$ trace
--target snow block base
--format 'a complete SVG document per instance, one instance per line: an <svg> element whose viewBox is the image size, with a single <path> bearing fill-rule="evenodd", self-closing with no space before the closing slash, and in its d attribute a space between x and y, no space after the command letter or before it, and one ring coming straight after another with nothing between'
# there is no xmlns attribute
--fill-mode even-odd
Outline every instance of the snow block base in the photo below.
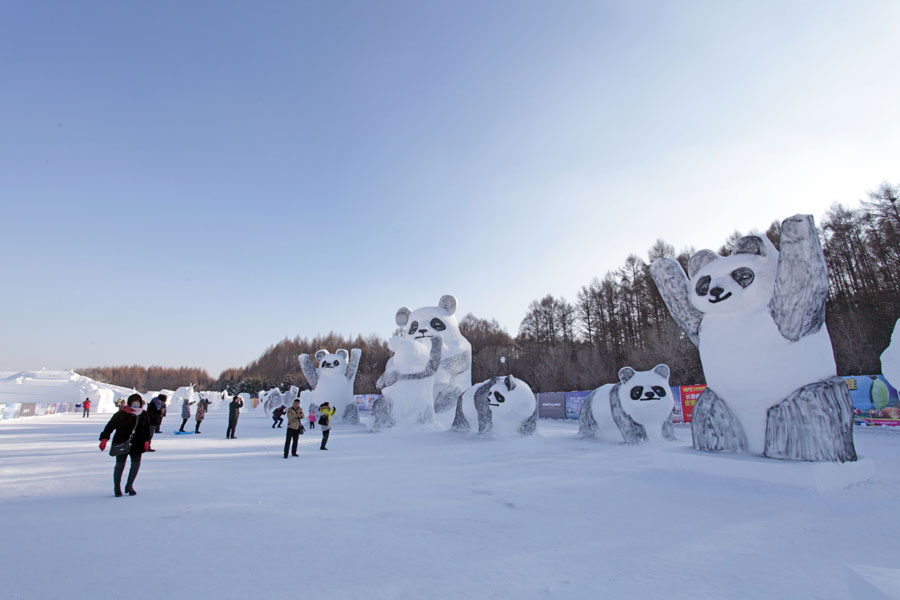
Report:
<svg viewBox="0 0 900 600"><path fill-rule="evenodd" d="M756 455L700 452L685 447L669 449L661 449L653 454L654 465L660 469L692 472L705 475L743 479L804 488L819 492L826 492L844 489L855 484L867 482L875 477L876 469L873 460L864 458L853 462L804 462L781 460L774 460Z"/></svg>

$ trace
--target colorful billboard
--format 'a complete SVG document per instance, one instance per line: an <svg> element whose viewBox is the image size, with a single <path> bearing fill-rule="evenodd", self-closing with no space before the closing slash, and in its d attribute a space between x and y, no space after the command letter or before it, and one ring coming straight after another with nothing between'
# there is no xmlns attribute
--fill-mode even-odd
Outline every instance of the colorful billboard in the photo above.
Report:
<svg viewBox="0 0 900 600"><path fill-rule="evenodd" d="M371 411L374 403L377 399L381 397L381 394L361 394L353 396L358 406L358 410L363 411Z"/></svg>
<svg viewBox="0 0 900 600"><path fill-rule="evenodd" d="M896 389L891 386L882 375L865 375L863 376L852 376L843 378L847 384L854 406L855 421L856 425L881 425L900 426L900 398Z"/></svg>

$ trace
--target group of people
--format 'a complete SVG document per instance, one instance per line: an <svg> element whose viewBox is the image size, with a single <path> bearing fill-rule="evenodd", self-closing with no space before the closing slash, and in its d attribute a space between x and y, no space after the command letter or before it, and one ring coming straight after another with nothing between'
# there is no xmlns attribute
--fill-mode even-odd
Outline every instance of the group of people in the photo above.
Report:
<svg viewBox="0 0 900 600"><path fill-rule="evenodd" d="M126 402L120 404L119 409L107 423L100 435L99 449L104 452L111 440L110 454L116 458L113 475L115 497L123 496L121 482L127 460L130 456L131 462L124 493L133 496L137 494L134 488L134 482L140 469L142 453L156 451L150 447L154 433L161 433L161 423L166 414L166 395L162 394L153 398L145 411L143 397L136 393L129 396ZM273 425L281 427L282 415L286 414L288 420L283 458L287 459L289 450L292 456L299 456L297 452L299 435L303 432L304 412L296 399L290 408L280 407L280 412ZM330 432L332 418L337 410L324 402L319 408L319 417L317 422L314 411L310 411L309 420L311 430L318 421L322 433L321 450L327 450L326 446ZM226 438L234 439L240 411L244 405L241 397L234 397L230 403ZM199 428L210 402L202 398L197 404L195 433L200 433ZM182 405L182 424L179 431L183 432L190 415L190 406L196 403L184 398Z"/></svg>
<svg viewBox="0 0 900 600"><path fill-rule="evenodd" d="M289 449L291 456L299 456L297 452L299 436L305 431L303 425L305 416L299 399L295 399L290 408L282 406L273 411L273 428L280 427L283 420L283 415L287 414L288 422L285 439L283 457L287 460ZM322 433L322 439L319 450L327 450L326 446L331 428L331 419L336 412L335 408L330 407L329 403L325 402L319 408L319 422ZM316 421L315 414L311 409L309 417L310 428L314 429Z"/></svg>

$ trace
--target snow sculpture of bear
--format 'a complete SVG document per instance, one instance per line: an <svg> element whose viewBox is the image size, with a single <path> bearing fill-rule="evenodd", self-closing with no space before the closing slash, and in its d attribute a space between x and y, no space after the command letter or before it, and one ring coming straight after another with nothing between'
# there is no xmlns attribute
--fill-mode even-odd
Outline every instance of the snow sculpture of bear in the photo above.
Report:
<svg viewBox="0 0 900 600"><path fill-rule="evenodd" d="M827 268L813 220L810 215L797 215L782 222L780 254L765 236L751 235L738 239L729 258L704 249L690 258L687 278L677 260L657 259L650 267L651 274L673 318L698 347L708 385L694 408L692 419L692 442L696 449L714 451L748 451L774 458L814 461L855 461L852 403L846 384L837 376L833 352L825 321L825 304L828 291Z"/></svg>
<svg viewBox="0 0 900 600"><path fill-rule="evenodd" d="M896 389L900 389L900 319L895 324L889 345L882 353L880 359L882 369L882 373L889 383Z"/></svg>
<svg viewBox="0 0 900 600"><path fill-rule="evenodd" d="M359 412L353 393L354 382L362 352L359 348L354 348L349 353L344 349L339 349L334 355L323 349L316 351L314 364L308 354L301 354L299 358L301 369L311 388L310 394L304 394L302 399L318 405L327 402L337 410L336 414L344 424L359 424Z"/></svg>
<svg viewBox="0 0 900 600"><path fill-rule="evenodd" d="M490 432L495 435L532 435L536 430L538 411L536 399L528 384L517 378L508 375L504 377L495 376L490 379L470 387L458 399L455 417L452 428L458 431L467 431L475 425L479 434Z"/></svg>
<svg viewBox="0 0 900 600"><path fill-rule="evenodd" d="M613 432L617 428L625 442L632 444L644 441L675 440L671 418L674 402L669 384L670 369L667 365L661 364L648 371L637 371L630 367L623 367L618 373L620 383L600 386L587 398L581 408L578 435L584 437L605 437L611 441L616 437Z"/></svg>
<svg viewBox="0 0 900 600"><path fill-rule="evenodd" d="M390 369L379 378L378 384L382 392L382 397L377 399L373 405L374 420L372 430L377 431L394 424L405 425L433 423L435 415L433 393L435 376L440 366L443 343L440 337L435 336L430 338L430 349L423 344L412 339L395 336L388 341L389 347L394 353L389 362Z"/></svg>
<svg viewBox="0 0 900 600"><path fill-rule="evenodd" d="M434 408L437 413L449 411L455 407L460 394L471 386L471 345L461 334L454 314L457 308L457 299L450 295L443 295L436 307L424 307L412 311L406 307L400 307L395 316L395 322L402 330L401 337L417 341L430 347L426 340L438 336L442 341L441 362L435 377L433 390ZM388 362L385 373L395 370L392 357ZM379 377L379 389L383 387Z"/></svg>

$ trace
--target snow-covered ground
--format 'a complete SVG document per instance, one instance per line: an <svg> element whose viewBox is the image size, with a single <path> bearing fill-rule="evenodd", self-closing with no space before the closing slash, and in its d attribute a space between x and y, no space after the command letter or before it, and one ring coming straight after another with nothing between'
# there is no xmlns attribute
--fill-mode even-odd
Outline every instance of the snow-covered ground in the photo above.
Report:
<svg viewBox="0 0 900 600"><path fill-rule="evenodd" d="M534 438L487 440L449 432L366 432L363 428L337 427L325 452L318 451L319 429L301 436L301 458L281 459L282 435L260 411L242 415L235 440L224 440L225 415L213 413L202 425L203 435L172 436L181 420L169 415L154 442L157 452L145 455L134 498L112 496L112 458L98 450L96 439L108 416L59 415L0 423L0 598L300 598L505 598L850 598L864 585L860 576L890 581L900 563L900 550L895 517L900 496L900 431L857 428L855 440L865 468L851 467L850 474L875 471L871 480L828 492L817 491L806 482L816 466L743 457L699 456L688 450L689 428L676 425L679 442L658 450L575 439L576 422L541 422ZM796 472L796 482L774 483L761 472Z"/></svg>

